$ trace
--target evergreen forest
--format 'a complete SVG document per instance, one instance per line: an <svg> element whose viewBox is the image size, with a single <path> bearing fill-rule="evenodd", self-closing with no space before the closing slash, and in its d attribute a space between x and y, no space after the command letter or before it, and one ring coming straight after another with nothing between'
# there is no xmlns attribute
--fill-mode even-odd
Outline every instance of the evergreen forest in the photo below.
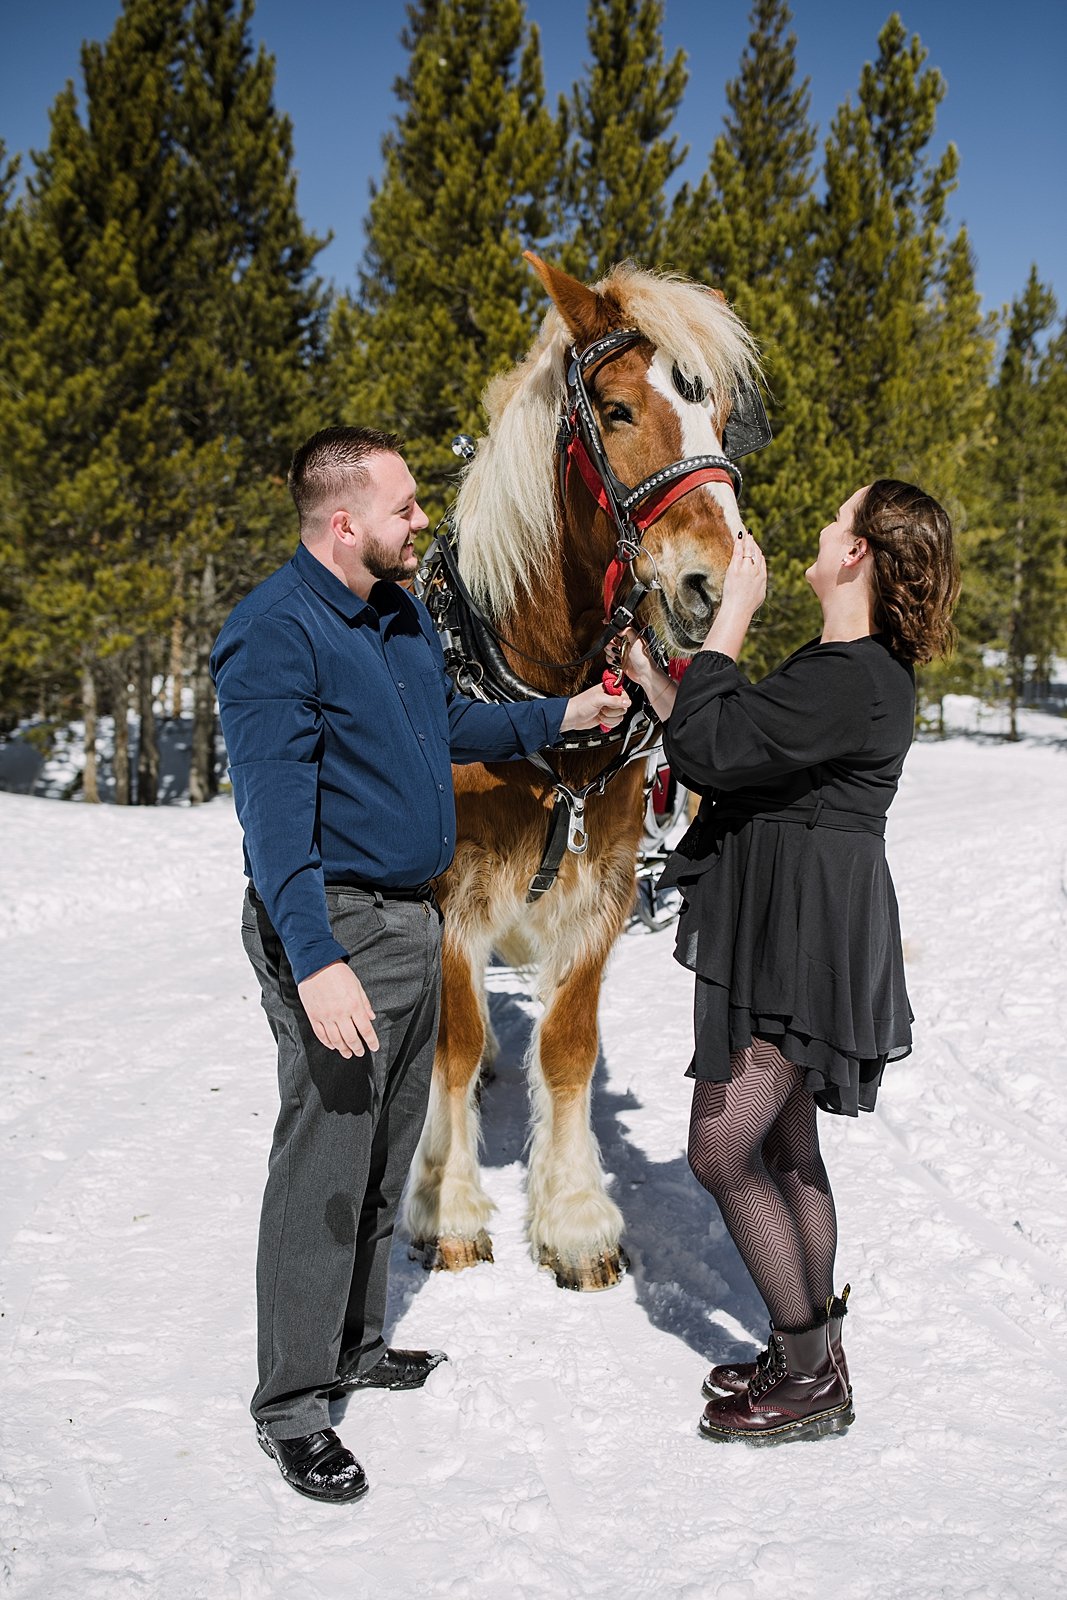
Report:
<svg viewBox="0 0 1067 1600"><path fill-rule="evenodd" d="M818 612L802 578L818 530L853 486L880 475L918 481L949 508L960 534L964 582L958 652L921 677L928 718L948 691L967 690L1017 708L1040 693L1067 641L1067 326L1036 264L1004 314L983 313L968 234L947 220L960 154L931 154L946 83L917 37L889 15L852 92L819 137L785 0L753 0L747 42L727 87L727 116L707 132L708 163L698 183L675 181L683 156L672 127L688 81L685 57L664 52L662 0L588 0L584 74L554 107L545 97L539 36L520 0L415 0L405 8L406 65L367 218L367 246L353 294L329 292L315 267L322 245L298 214L291 123L276 103L274 60L251 36L253 0L125 0L110 38L82 46L80 89L68 84L51 107L48 147L30 156L0 149L0 734L31 723L39 736L76 717L86 724L85 800L98 799L95 727L114 717L114 800L150 805L158 799L160 722L192 713L190 797L208 800L220 781L209 649L232 604L290 555L296 527L284 480L294 446L320 426L346 420L400 432L432 523L456 492L452 435L484 432L483 389L527 350L546 308L525 248L590 281L624 257L721 288L762 348L774 444L745 461L745 517L767 554L773 586L745 662L757 674L813 634Z"/></svg>

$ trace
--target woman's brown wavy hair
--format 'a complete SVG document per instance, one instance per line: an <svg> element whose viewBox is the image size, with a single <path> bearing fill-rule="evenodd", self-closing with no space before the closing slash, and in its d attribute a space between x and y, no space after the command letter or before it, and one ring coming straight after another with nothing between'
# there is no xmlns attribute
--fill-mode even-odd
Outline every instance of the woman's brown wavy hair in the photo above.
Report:
<svg viewBox="0 0 1067 1600"><path fill-rule="evenodd" d="M876 628L889 636L895 654L919 666L949 652L957 641L952 615L960 590L959 566L950 519L939 503L914 485L882 478L870 485L855 514L852 533L865 539L872 554Z"/></svg>

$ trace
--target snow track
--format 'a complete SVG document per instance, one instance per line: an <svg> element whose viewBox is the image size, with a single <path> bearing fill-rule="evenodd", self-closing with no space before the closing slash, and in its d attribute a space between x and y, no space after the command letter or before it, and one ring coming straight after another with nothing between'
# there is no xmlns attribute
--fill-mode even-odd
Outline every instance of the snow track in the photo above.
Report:
<svg viewBox="0 0 1067 1600"><path fill-rule="evenodd" d="M706 1443L695 1434L705 1363L753 1350L765 1316L713 1207L685 1167L691 979L670 960L670 935L629 934L617 949L605 995L594 1117L635 1270L618 1289L594 1297L564 1293L530 1261L521 1230L525 1096L521 1059L535 1010L518 975L495 968L489 990L502 1058L485 1096L485 1156L497 1262L454 1277L424 1275L398 1244L394 1257L395 1343L444 1345L452 1356L421 1393L356 1395L336 1411L338 1430L366 1464L372 1493L356 1507L319 1507L292 1494L256 1447L246 1409L254 1362L253 1266L259 1199L274 1110L272 1044L239 943L240 841L227 801L195 811L123 812L0 795L2 1017L2 1209L0 1592L36 1600L242 1600L509 1596L521 1600L774 1600L1025 1599L1059 1593L1067 1567L1065 1396L1067 1389L1067 1116L1059 1023L1067 958L1067 747L1051 740L1014 746L959 740L914 749L888 826L917 1022L915 1054L889 1071L876 1116L820 1123L841 1217L840 1269L854 1285L846 1335L858 1420L846 1438L762 1452Z"/></svg>

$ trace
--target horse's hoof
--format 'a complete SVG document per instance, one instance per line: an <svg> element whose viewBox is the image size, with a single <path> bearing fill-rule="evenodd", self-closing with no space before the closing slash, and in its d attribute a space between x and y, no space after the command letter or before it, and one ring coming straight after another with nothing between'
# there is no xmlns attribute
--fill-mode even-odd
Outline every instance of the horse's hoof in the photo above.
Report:
<svg viewBox="0 0 1067 1600"><path fill-rule="evenodd" d="M541 1246L539 1265L555 1274L557 1287L583 1292L598 1291L616 1286L625 1275L629 1267L629 1261L622 1247L595 1255L582 1256L572 1260L565 1260L547 1246Z"/></svg>
<svg viewBox="0 0 1067 1600"><path fill-rule="evenodd" d="M480 1230L475 1239L466 1239L456 1236L445 1236L424 1241L412 1241L409 1251L409 1258L420 1262L427 1271L458 1271L485 1262L492 1263L494 1259L491 1239L485 1230Z"/></svg>

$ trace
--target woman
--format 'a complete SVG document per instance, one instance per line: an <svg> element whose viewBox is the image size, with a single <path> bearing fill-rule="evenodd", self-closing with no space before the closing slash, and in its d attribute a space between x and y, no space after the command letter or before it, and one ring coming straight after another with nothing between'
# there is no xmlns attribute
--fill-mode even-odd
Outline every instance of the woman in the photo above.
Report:
<svg viewBox="0 0 1067 1600"><path fill-rule="evenodd" d="M850 1115L873 1108L885 1063L909 1053L911 1032L895 897L884 854L884 825L914 728L914 667L949 648L959 581L950 523L940 506L916 487L884 479L852 494L821 534L818 555L805 574L822 607L823 632L757 684L749 684L735 663L753 615L765 597L766 572L762 553L748 533L739 534L714 624L680 686L657 670L633 634L624 667L665 722L666 755L680 780L703 795L699 814L663 874L685 896L676 956L696 973L694 1091L689 1147L692 1170L712 1195L770 1313L769 1345L754 1364L713 1367L703 1387L711 1398L700 1424L709 1439L769 1443L841 1432L853 1422L852 1396L840 1338L848 1291L833 1294L836 1212L819 1148L815 1108Z"/></svg>

